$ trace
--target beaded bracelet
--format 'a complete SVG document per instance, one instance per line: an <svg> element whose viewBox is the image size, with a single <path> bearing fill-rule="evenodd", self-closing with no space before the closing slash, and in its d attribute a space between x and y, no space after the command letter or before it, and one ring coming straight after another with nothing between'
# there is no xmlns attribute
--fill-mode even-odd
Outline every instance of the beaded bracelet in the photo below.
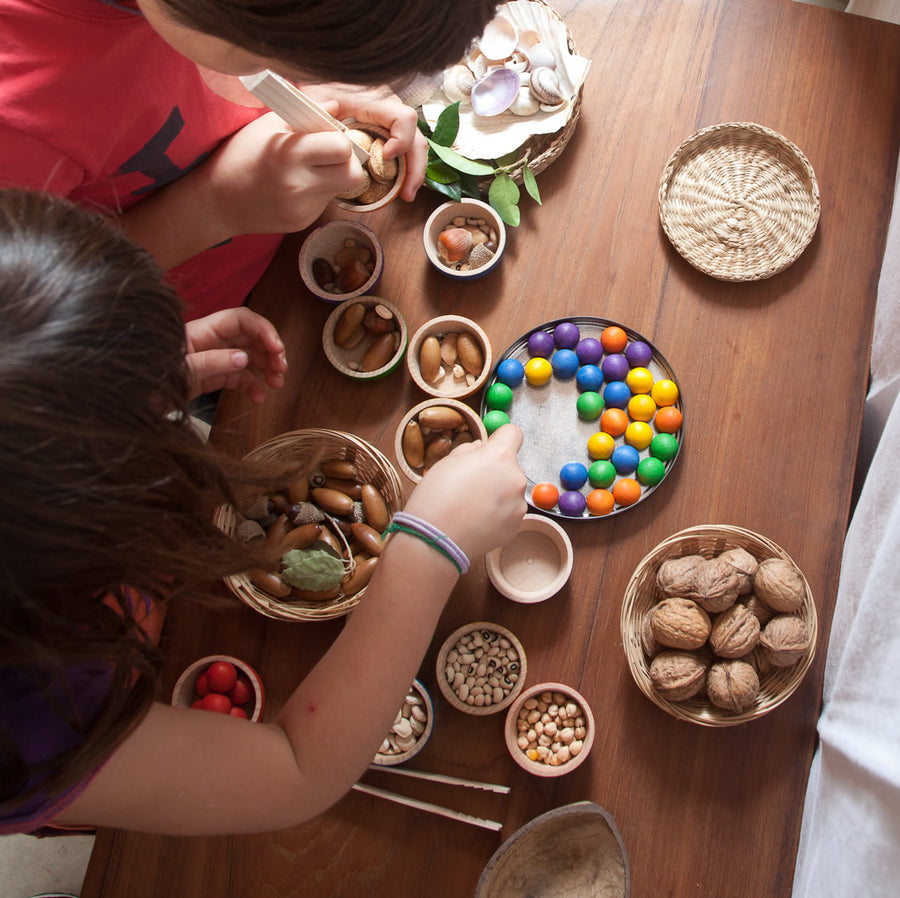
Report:
<svg viewBox="0 0 900 898"><path fill-rule="evenodd" d="M434 548L450 560L461 574L465 574L470 565L469 559L451 538L425 520L409 513L400 511L395 513L390 524L384 532L383 536L387 536L393 532L403 532L418 538Z"/></svg>

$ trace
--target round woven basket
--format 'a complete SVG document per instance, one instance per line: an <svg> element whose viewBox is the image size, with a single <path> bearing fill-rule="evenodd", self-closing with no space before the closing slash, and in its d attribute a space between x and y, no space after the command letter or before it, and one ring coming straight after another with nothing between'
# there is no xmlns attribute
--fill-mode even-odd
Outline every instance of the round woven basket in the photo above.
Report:
<svg viewBox="0 0 900 898"><path fill-rule="evenodd" d="M521 185L523 181L523 169L526 162L535 176L543 171L563 152L573 135L581 114L584 85L582 84L574 98L571 113L565 125L559 130L550 134L536 134L525 141L520 148L520 156L508 169L510 175L517 184ZM489 176L479 180L479 189L485 195L488 191L494 176ZM566 26L566 35L569 54L577 54L575 43L570 31ZM552 17L562 22L562 19L549 3L544 0L531 0L546 7Z"/></svg>
<svg viewBox="0 0 900 898"><path fill-rule="evenodd" d="M683 530L665 539L641 560L631 578L625 592L620 619L621 635L630 672L639 688L650 700L676 718L711 727L723 727L746 723L770 712L784 702L799 687L815 656L817 617L813 597L806 579L791 557L780 547L763 536L739 527L727 525L700 525ZM760 690L755 706L741 713L728 712L715 706L701 695L691 700L678 702L669 700L656 691L650 678L650 660L642 649L641 631L645 616L663 596L657 585L657 570L666 559L696 554L711 558L731 548L743 548L760 561L769 558L783 559L794 567L802 579L805 595L799 614L810 632L810 646L802 658L790 667L773 669L760 677Z"/></svg>
<svg viewBox="0 0 900 898"><path fill-rule="evenodd" d="M401 509L403 504L402 482L395 468L381 452L361 438L339 431L312 428L284 433L262 444L247 454L246 458L269 462L315 459L320 463L331 460L347 460L357 465L361 481L373 484L384 498L391 514ZM358 604L366 588L351 595L342 594L325 601L276 598L256 587L244 573L224 578L228 587L241 601L270 618L289 621L323 621L343 616ZM239 522L238 514L229 506L219 506L213 521L226 533L235 536Z"/></svg>
<svg viewBox="0 0 900 898"><path fill-rule="evenodd" d="M659 189L659 208L662 227L677 251L695 268L720 280L740 282L765 279L781 272L796 260L809 243L817 227L820 213L819 187L812 167L800 149L779 133L756 123L733 122L703 128L684 141L670 158L662 174Z"/></svg>

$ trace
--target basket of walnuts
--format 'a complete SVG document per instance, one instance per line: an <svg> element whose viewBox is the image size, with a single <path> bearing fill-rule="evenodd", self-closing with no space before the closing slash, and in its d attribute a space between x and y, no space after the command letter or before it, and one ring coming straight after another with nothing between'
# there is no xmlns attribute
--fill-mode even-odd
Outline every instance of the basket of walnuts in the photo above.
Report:
<svg viewBox="0 0 900 898"><path fill-rule="evenodd" d="M729 726L748 722L769 712L786 700L798 688L814 657L817 629L816 611L810 588L802 572L786 552L767 538L736 526L702 525L678 532L655 547L638 565L626 589L620 619L621 633L631 674L641 691L653 702L677 718L712 727Z"/></svg>

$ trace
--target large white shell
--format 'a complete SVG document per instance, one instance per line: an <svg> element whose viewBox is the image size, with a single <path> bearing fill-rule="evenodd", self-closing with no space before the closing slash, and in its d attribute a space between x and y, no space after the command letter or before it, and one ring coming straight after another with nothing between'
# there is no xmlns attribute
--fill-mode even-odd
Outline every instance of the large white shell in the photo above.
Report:
<svg viewBox="0 0 900 898"><path fill-rule="evenodd" d="M509 69L501 67L493 70L475 83L471 95L472 108L477 115L484 116L491 116L498 115L507 110L517 97L519 89L519 79L518 74Z"/></svg>
<svg viewBox="0 0 900 898"><path fill-rule="evenodd" d="M518 41L518 31L515 25L508 19L500 14L488 23L478 43L481 52L489 59L495 61L502 61L510 57L515 49Z"/></svg>

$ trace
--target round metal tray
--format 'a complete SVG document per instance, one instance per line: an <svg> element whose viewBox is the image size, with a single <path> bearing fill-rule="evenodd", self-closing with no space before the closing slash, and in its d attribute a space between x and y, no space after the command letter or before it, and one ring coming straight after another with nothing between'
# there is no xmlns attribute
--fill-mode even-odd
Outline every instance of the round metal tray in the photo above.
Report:
<svg viewBox="0 0 900 898"><path fill-rule="evenodd" d="M559 471L566 463L577 461L589 467L593 460L587 452L588 439L600 429L599 420L589 421L579 417L576 406L579 390L574 377L563 379L553 376L544 386L534 386L525 381L513 389L513 401L508 413L511 421L522 429L525 437L517 458L527 478L526 501L539 512L569 521L610 518L637 506L648 498L665 481L683 450L684 421L675 436L678 441L678 451L672 460L665 462L665 474L659 484L642 486L640 499L628 506L616 506L608 515L594 516L586 510L580 517L564 514L556 507L551 510L542 509L532 503L531 494L536 483L549 482L559 485ZM531 329L516 340L497 358L484 392L481 407L482 418L488 410L486 403L487 389L497 381L497 366L506 359L515 358L524 365L531 357L527 344L531 334L539 330L551 332L559 323L570 322L578 326L582 338L593 337L599 340L602 332L608 326L619 326L626 332L628 343L638 340L647 343L653 353L647 366L656 381L663 378L671 379L678 386L679 396L675 404L686 420L683 392L672 367L651 341L626 325L605 318L585 316L572 316L551 320ZM625 444L624 436L614 438L616 447ZM649 449L639 451L641 460L649 455ZM589 482L581 490L586 494L592 489Z"/></svg>

